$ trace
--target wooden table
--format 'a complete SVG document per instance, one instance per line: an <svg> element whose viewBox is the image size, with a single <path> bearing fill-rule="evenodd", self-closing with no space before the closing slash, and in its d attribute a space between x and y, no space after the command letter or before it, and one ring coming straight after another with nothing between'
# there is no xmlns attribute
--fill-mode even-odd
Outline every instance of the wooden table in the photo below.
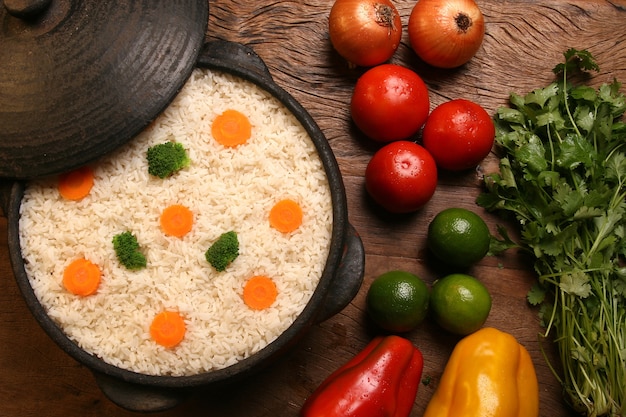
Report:
<svg viewBox="0 0 626 417"><path fill-rule="evenodd" d="M460 205L482 214L493 230L502 221L478 208L473 201L480 192L480 173L496 165L495 156L489 156L478 170L460 174L441 174L439 189L430 203L416 214L391 218L372 205L365 195L363 177L366 165L376 147L357 133L349 121L349 104L352 87L362 70L349 69L331 48L327 31L327 17L334 0L212 0L207 39L225 39L250 45L265 61L276 81L306 107L325 133L337 157L344 178L349 207L349 219L361 235L366 251L365 281L354 301L337 315L313 328L288 356L254 378L219 392L193 394L182 406L156 415L166 417L189 416L297 416L303 401L327 375L362 349L375 333L364 315L364 296L372 279L388 269L406 269L431 282L443 272L430 258L425 248L425 231L430 220L440 209ZM568 47L587 48L595 55L602 69L591 81L595 85L617 78L626 82L626 1L515 1L479 0L486 22L486 36L482 47L470 64L455 70L435 70L420 62L411 51L405 30L403 42L392 61L414 68L430 87L432 107L452 98L466 98L480 103L491 113L506 102L509 92L525 93L552 80L551 70ZM6 236L6 218L0 217L0 415L7 417L45 416L50 417L128 416L135 415L111 404L98 389L90 372L65 354L40 329L21 298L11 272ZM487 258L468 271L484 281L493 296L493 309L487 323L514 334L531 352L540 382L541 417L561 417L573 415L563 403L559 386L540 350L537 311L527 304L524 297L534 278L527 265L515 252L500 258ZM428 322L407 335L422 351L425 358L424 375L432 378L432 384L421 385L411 416L421 416L456 340ZM406 27L414 0L394 0ZM554 358L553 345L545 344L547 355Z"/></svg>

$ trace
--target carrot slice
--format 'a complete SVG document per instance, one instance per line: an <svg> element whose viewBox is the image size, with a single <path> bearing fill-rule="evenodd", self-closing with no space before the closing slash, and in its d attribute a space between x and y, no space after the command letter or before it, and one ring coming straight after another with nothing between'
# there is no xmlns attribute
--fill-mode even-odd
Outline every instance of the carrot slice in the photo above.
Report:
<svg viewBox="0 0 626 417"><path fill-rule="evenodd" d="M186 331L186 326L183 317L178 312L164 311L155 316L150 327L150 335L155 342L167 348L173 347L179 344L184 338Z"/></svg>
<svg viewBox="0 0 626 417"><path fill-rule="evenodd" d="M193 213L186 206L175 204L164 209L160 217L160 225L165 234L181 238L191 231L193 224Z"/></svg>
<svg viewBox="0 0 626 417"><path fill-rule="evenodd" d="M271 306L275 301L277 297L277 289L273 280L267 276L259 275L258 276L254 276L248 280L243 289L243 299L246 305L252 309L257 310L262 310Z"/></svg>
<svg viewBox="0 0 626 417"><path fill-rule="evenodd" d="M296 230L302 223L303 214L300 205L296 202L290 199L284 199L275 204L270 211L269 218L270 225L279 231L284 233L288 233Z"/></svg>
<svg viewBox="0 0 626 417"><path fill-rule="evenodd" d="M59 175L58 188L62 197L69 200L79 200L88 195L92 188L94 183L94 177L93 170L86 165L75 170Z"/></svg>
<svg viewBox="0 0 626 417"><path fill-rule="evenodd" d="M63 275L63 286L70 292L79 296L87 296L96 292L99 286L101 279L101 272L99 267L87 259L81 258L74 261L67 266Z"/></svg>
<svg viewBox="0 0 626 417"><path fill-rule="evenodd" d="M218 142L227 147L235 147L245 143L251 136L251 125L247 117L237 110L227 110L216 117L212 124L212 135Z"/></svg>

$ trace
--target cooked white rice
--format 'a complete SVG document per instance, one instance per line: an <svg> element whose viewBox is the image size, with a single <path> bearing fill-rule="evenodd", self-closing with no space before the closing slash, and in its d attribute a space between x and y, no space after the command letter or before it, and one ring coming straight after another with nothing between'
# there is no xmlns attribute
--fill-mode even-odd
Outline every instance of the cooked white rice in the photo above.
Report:
<svg viewBox="0 0 626 417"><path fill-rule="evenodd" d="M51 318L83 349L118 367L150 375L190 375L227 367L257 352L281 334L305 307L320 278L328 255L332 223L332 204L327 178L315 147L305 129L277 99L248 81L220 72L197 69L173 103L147 130L117 151L94 164L95 183L90 195L78 202L64 200L58 193L55 177L29 183L22 202L19 229L26 270L35 293ZM148 175L146 152L150 146L170 140L182 143L190 155L191 166L164 180ZM211 121L226 109L236 109L248 116L254 129L249 142L236 148L224 148L211 137ZM67 292L62 285L63 270L70 262L82 256L99 265L104 275L97 294L79 298ZM148 331L153 316L164 310L180 311L187 325L185 340L170 350L153 342ZM279 296L271 308L253 312L241 301L244 281L257 274L270 275L276 282ZM296 231L285 235L270 227L266 216L273 205L283 197L299 201L304 213L303 225ZM224 231L236 230L240 244L240 256L223 272L216 272L204 257L205 251ZM112 246L112 236L128 230L135 234L149 264L144 270L130 271L119 264ZM163 207L182 203L194 212L194 228L183 239L163 235L158 222Z"/></svg>

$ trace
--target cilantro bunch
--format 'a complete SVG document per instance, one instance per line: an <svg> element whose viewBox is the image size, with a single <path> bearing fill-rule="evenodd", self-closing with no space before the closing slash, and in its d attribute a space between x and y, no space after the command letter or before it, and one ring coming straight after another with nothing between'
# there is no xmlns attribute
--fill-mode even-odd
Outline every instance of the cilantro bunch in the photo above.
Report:
<svg viewBox="0 0 626 417"><path fill-rule="evenodd" d="M626 252L626 128L623 115L626 110L626 99L620 91L621 84L615 80L595 89L584 84L588 72L600 70L589 51L570 49L564 53L565 61L554 68L557 79L545 88L536 89L524 96L510 94L510 107L499 108L495 117L497 144L503 153L498 172L485 177L486 192L478 196L478 204L492 211L513 216L519 224L521 232L519 245L533 257L538 280L528 295L529 303L542 305L539 313L546 328L544 337L552 336L558 348L563 372L552 368L563 386L566 399L575 410L587 416L626 416L626 270L624 259Z"/></svg>

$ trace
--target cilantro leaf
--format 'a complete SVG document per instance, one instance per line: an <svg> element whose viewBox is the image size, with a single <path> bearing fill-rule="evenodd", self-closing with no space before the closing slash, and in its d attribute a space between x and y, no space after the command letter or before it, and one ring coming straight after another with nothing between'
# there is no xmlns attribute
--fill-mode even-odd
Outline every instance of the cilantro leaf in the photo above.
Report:
<svg viewBox="0 0 626 417"><path fill-rule="evenodd" d="M571 48L564 53L565 59L565 63L559 63L554 67L553 72L558 75L563 72L572 72L576 70L585 71L599 71L599 67L591 53L586 50L579 50Z"/></svg>
<svg viewBox="0 0 626 417"><path fill-rule="evenodd" d="M583 272L578 271L573 273L567 274L561 277L559 284L560 288L564 291L569 294L573 294L584 298L588 297L591 293L591 286L588 279Z"/></svg>
<svg viewBox="0 0 626 417"><path fill-rule="evenodd" d="M546 296L546 292L544 288L539 284L535 283L528 292L527 297L528 302L532 305L540 305L544 301Z"/></svg>
<svg viewBox="0 0 626 417"><path fill-rule="evenodd" d="M497 230L500 237L494 236L490 236L490 244L488 254L492 256L497 255L503 252L512 248L519 247L519 245L510 238L506 229L506 228L500 225L497 225Z"/></svg>

